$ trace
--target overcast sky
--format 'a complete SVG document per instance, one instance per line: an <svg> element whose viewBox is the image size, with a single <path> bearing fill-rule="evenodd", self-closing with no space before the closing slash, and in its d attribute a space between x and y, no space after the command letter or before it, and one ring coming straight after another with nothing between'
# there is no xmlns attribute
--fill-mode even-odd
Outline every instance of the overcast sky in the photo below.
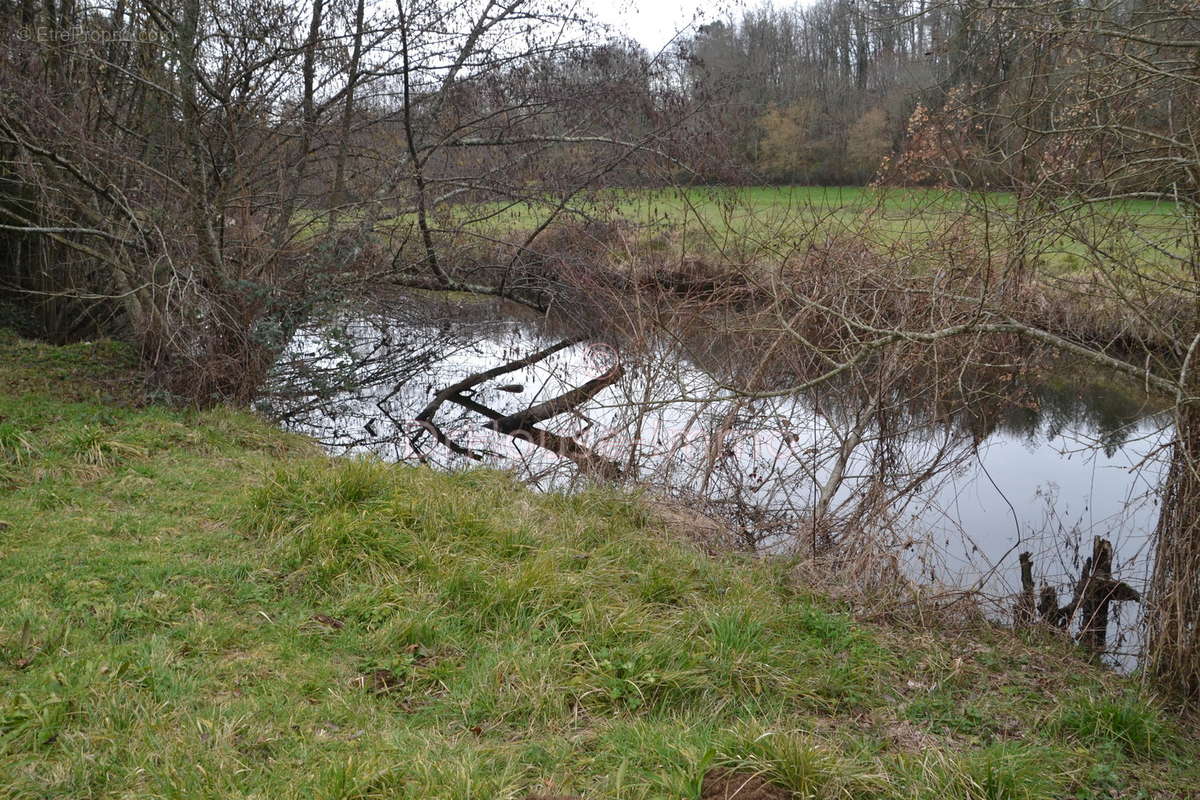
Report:
<svg viewBox="0 0 1200 800"><path fill-rule="evenodd" d="M653 52L667 44L677 31L727 15L727 10L734 7L735 3L719 3L721 10L713 10L718 4L711 2L705 3L694 0L581 0L586 6L594 11L598 19L634 39Z"/></svg>

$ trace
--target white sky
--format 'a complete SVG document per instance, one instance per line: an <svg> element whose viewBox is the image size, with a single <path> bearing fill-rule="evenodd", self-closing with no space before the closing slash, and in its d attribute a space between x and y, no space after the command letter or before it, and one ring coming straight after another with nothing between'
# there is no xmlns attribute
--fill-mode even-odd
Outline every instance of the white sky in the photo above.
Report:
<svg viewBox="0 0 1200 800"><path fill-rule="evenodd" d="M726 17L731 8L744 5L738 2L706 3L695 0L580 0L583 5L594 12L598 20L611 26L618 31L636 40L653 53L665 46L678 31L684 28L686 36L690 27Z"/></svg>

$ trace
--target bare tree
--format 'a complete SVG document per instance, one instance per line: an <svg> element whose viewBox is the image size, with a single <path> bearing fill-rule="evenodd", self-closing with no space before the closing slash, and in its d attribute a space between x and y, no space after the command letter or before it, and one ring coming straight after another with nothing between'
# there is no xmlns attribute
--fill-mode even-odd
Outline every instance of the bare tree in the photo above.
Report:
<svg viewBox="0 0 1200 800"><path fill-rule="evenodd" d="M911 120L906 152L893 166L892 179L937 183L967 192L956 196L967 208L938 234L947 238L955 229L976 255L972 264L959 256L957 268L972 276L973 284L954 288L935 282L915 290L963 313L955 324L900 324L873 320L849 307L817 301L818 312L834 314L875 348L985 334L1011 334L1128 378L1175 401L1175 433L1156 537L1155 567L1144 612L1148 630L1145 666L1164 685L1194 696L1200 689L1200 474L1195 350L1200 339L1200 141L1200 74L1194 57L1200 29L1194 2L1080 5L1036 2L1007 6L968 2L954 22L959 37L976 42L973 69L952 75L937 105L918 107ZM978 190L1013 189L1011 197ZM834 365L834 373L854 361L852 357Z"/></svg>
<svg viewBox="0 0 1200 800"><path fill-rule="evenodd" d="M520 272L533 258L538 241L581 192L621 167L644 164L672 121L660 118L648 93L646 124L630 141L612 135L612 110L625 103L611 87L645 79L648 63L630 58L619 70L593 71L574 85L563 85L571 66L593 58L597 41L586 20L535 0L397 3L393 8L328 0L261 4L230 0L134 0L114 10L104 5L27 4L31 28L5 22L0 145L5 153L2 239L19 248L5 270L5 288L55 311L63 338L82 327L65 321L80 316L95 330L119 333L137 342L157 386L197 403L248 402L299 325L323 305L387 283L497 295L544 307L557 286L553 280ZM529 205L537 219L516 241L501 243L455 205L467 200Z"/></svg>

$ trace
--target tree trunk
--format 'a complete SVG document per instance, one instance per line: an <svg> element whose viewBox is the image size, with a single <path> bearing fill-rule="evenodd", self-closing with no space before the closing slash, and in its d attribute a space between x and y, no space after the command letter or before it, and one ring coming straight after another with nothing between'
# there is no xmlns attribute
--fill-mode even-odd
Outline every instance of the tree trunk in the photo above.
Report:
<svg viewBox="0 0 1200 800"><path fill-rule="evenodd" d="M1146 659L1148 670L1160 679L1163 684L1193 697L1200 693L1200 531L1200 405L1192 401L1181 406L1177 414L1177 432L1169 470L1164 487L1160 516L1156 532L1155 565L1150 587L1147 612L1148 632Z"/></svg>
<svg viewBox="0 0 1200 800"><path fill-rule="evenodd" d="M1079 642L1095 653L1102 653L1106 649L1110 602L1112 598L1112 571L1113 549L1110 541L1095 536L1092 556L1085 566L1080 589L1076 594L1080 599L1080 631L1078 637Z"/></svg>
<svg viewBox="0 0 1200 800"><path fill-rule="evenodd" d="M359 78L364 24L365 0L357 0L355 15L351 56L347 71L347 80L335 168L330 204L334 207L333 213L336 218L340 206L348 201L345 172L349 152L354 112L355 91Z"/></svg>

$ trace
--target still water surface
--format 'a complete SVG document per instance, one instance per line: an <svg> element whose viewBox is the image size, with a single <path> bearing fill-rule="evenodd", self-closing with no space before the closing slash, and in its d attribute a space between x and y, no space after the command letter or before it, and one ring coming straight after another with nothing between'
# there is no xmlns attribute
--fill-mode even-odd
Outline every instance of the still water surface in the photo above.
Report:
<svg viewBox="0 0 1200 800"><path fill-rule="evenodd" d="M911 419L885 443L872 423L860 428L861 440L846 454L843 477L829 499L830 519L853 514L870 486L907 487L901 500L886 500L889 531L901 531L901 556L914 579L943 586L972 587L1003 602L1019 587L1018 552L1031 551L1038 575L1067 596L1096 534L1114 542L1117 575L1141 590L1148 575L1149 539L1157 517L1155 495L1171 419L1134 387L1115 385L1063 364L1038 384L1024 387L1020 400L937 420ZM843 450L863 416L834 386L821 394L735 404L705 370L664 347L623 363L624 375L580 408L543 423L546 430L573 437L661 492L742 522L746 539L774 552L812 546L812 514ZM485 465L513 470L541 489L567 488L580 479L574 464L545 450L484 428L484 417L447 402L434 419L448 437L481 455L480 462L439 447L413 419L439 390L470 375L545 348L558 339L527 319L446 320L426 325L374 316L300 333L279 368L281 390L270 408L292 428L315 436L334 452L372 452L386 459L457 469ZM469 398L502 414L516 413L604 373L618 358L612 348L576 345L535 364L481 383ZM1117 652L1136 646L1135 608L1123 608L1113 638Z"/></svg>

